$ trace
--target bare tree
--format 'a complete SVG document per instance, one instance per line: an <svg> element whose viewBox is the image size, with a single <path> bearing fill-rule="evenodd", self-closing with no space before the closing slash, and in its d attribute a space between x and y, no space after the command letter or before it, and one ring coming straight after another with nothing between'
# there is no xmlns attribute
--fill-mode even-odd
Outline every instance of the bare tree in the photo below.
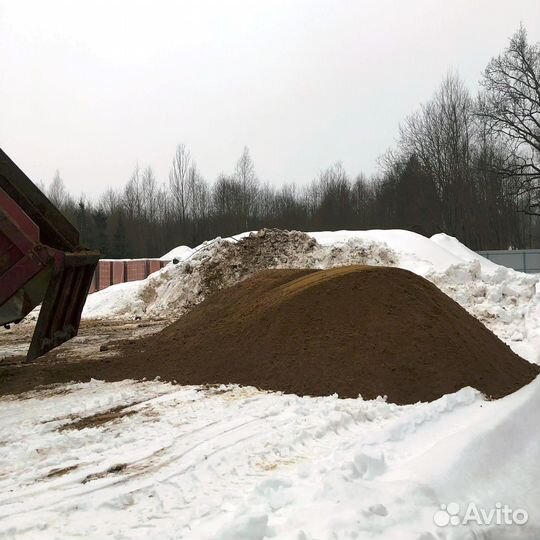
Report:
<svg viewBox="0 0 540 540"><path fill-rule="evenodd" d="M59 170L56 170L55 175L48 190L48 196L52 203L59 208L62 208L66 203L69 197L63 180L60 175Z"/></svg>
<svg viewBox="0 0 540 540"><path fill-rule="evenodd" d="M203 177L193 167L193 171L190 175L191 209L191 219L193 223L192 238L190 238L191 244L196 244L197 239L209 233L209 224L211 200L209 187Z"/></svg>
<svg viewBox="0 0 540 540"><path fill-rule="evenodd" d="M117 212L121 206L121 198L118 192L111 188L109 188L100 196L98 206L104 210L109 215ZM84 195L80 197L84 199Z"/></svg>
<svg viewBox="0 0 540 540"><path fill-rule="evenodd" d="M189 170L193 167L190 154L184 145L182 144L177 146L173 160L172 167L169 176L169 188L172 198L173 211L183 228L185 228L189 203L189 176L194 174Z"/></svg>
<svg viewBox="0 0 540 540"><path fill-rule="evenodd" d="M502 54L492 59L485 70L481 83L483 90L480 95L477 113L487 124L492 131L502 137L513 149L507 160L499 166L498 172L506 177L516 179L518 194L524 196L528 199L524 212L540 216L540 43L532 44L528 43L526 30L521 27L510 39L509 45Z"/></svg>
<svg viewBox="0 0 540 540"><path fill-rule="evenodd" d="M148 165L143 172L142 179L143 212L148 221L152 223L157 221L158 200L159 192L157 181L152 168Z"/></svg>
<svg viewBox="0 0 540 540"><path fill-rule="evenodd" d="M471 155L475 129L472 98L462 82L457 75L449 74L444 80L433 99L421 107L420 111L410 116L400 128L401 142L404 164L409 156L416 155L423 169L434 179L443 207L443 226L446 231L466 241L465 229L470 229L470 220L474 213L474 202L471 169Z"/></svg>
<svg viewBox="0 0 540 540"><path fill-rule="evenodd" d="M139 166L137 164L124 190L124 204L127 213L130 218L138 218L142 217L143 211L143 199L142 184Z"/></svg>
<svg viewBox="0 0 540 540"><path fill-rule="evenodd" d="M320 173L318 178L312 185L311 204L313 208L313 223L316 228L328 228L333 229L346 228L352 224L352 215L353 209L351 197L351 183L343 166L339 161L333 165Z"/></svg>
<svg viewBox="0 0 540 540"><path fill-rule="evenodd" d="M241 203L240 205L242 217L245 221L245 225L246 229L250 228L248 224L254 201L257 183L257 179L254 164L247 147L245 146L242 154L236 165L234 177L240 185L241 191Z"/></svg>

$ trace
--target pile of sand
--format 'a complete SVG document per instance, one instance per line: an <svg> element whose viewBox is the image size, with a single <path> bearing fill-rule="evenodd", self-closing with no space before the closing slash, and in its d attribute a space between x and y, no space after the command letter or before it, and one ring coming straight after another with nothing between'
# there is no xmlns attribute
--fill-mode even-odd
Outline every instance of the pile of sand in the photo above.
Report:
<svg viewBox="0 0 540 540"><path fill-rule="evenodd" d="M55 358L55 351L23 369L4 369L0 383L1 393L27 390L39 384L96 379L109 380L155 378L187 384L235 383L302 395L331 395L371 398L387 396L389 401L401 404L432 400L470 385L492 398L502 397L530 382L540 372L540 367L523 360L483 325L429 281L406 270L391 267L355 265L323 270L265 270L231 287L219 290L160 332L140 339L110 344L109 356L87 360Z"/></svg>
<svg viewBox="0 0 540 540"><path fill-rule="evenodd" d="M470 385L491 397L498 398L516 390L533 379L540 368L523 360L478 321L430 282L408 271L390 267L349 266L326 270L267 270L230 288L219 291L161 332L142 340L124 345L121 355L129 360L124 376L159 376L186 384L236 383L304 395L325 395L337 393L341 397L373 398L385 394L391 402L402 403L431 400Z"/></svg>

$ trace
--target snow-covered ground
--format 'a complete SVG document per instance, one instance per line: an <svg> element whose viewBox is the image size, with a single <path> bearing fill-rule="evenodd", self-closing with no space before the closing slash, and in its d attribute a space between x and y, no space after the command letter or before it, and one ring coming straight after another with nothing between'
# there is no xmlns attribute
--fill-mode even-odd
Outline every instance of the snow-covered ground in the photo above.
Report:
<svg viewBox="0 0 540 540"><path fill-rule="evenodd" d="M517 353L531 362L540 363L540 275L524 274L496 264L473 252L454 238L441 233L429 238L405 230L371 230L361 231L314 232L307 234L317 242L316 247L299 244L297 250L280 257L280 253L268 267L281 268L327 268L347 264L381 264L397 266L414 272L428 279L480 320ZM227 260L222 258L228 244L248 235L249 231L228 239L218 239L205 243L190 251L183 246L177 249L181 261L178 265L170 264L144 280L113 286L89 296L83 314L84 318L108 318L159 317L181 314L192 305L204 299L202 267L215 260L227 269ZM227 275L228 285L246 276L245 261L238 261L241 268Z"/></svg>
<svg viewBox="0 0 540 540"><path fill-rule="evenodd" d="M182 387L158 381L70 384L0 399L0 537L28 540L66 538L253 540L275 539L294 540L436 540L511 539L536 540L540 539L540 409L540 377L516 393L496 401L487 401L475 390L468 387L430 403L401 406L378 400L298 397L233 386L213 388ZM299 244L299 251L275 258L272 267L327 267L353 263L390 264L409 269L430 279L530 361L540 361L540 276L526 275L492 264L445 234L427 238L406 231L312 232L316 247ZM86 318L151 316L169 309L176 315L204 296L202 269L211 261L227 264L220 257L234 239L219 239L191 251L177 250L182 263L168 266L147 280L114 286L90 296L85 309ZM227 284L246 275L241 272L227 274Z"/></svg>
<svg viewBox="0 0 540 540"><path fill-rule="evenodd" d="M495 402L485 401L474 389L466 388L431 403L398 406L379 400L295 397L230 386L217 388L179 387L157 381L75 384L0 402L0 537L21 539L66 538L257 540L276 538L286 540L392 539L437 540L484 538L537 540L540 536L540 439L535 432L540 422L540 379L512 395ZM462 525L445 524L450 516L440 509L443 504L453 511L457 502L462 522L471 503L479 518ZM72 423L112 410L108 422L89 422L88 427ZM497 525L504 506L510 508L516 523Z"/></svg>

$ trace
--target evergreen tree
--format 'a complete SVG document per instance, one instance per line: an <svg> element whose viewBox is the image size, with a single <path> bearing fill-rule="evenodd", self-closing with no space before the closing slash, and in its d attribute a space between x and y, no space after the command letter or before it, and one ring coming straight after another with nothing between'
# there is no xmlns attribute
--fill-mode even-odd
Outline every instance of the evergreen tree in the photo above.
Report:
<svg viewBox="0 0 540 540"><path fill-rule="evenodd" d="M440 217L441 213L441 206L434 181L422 167L414 153L409 159L400 175L398 176L395 195L396 199L395 209L396 213L396 227L410 230L428 237L441 231Z"/></svg>
<svg viewBox="0 0 540 540"><path fill-rule="evenodd" d="M95 239L95 246L101 253L105 257L109 256L109 245L107 233L107 229L108 215L101 209L97 209L93 214L94 227L96 236Z"/></svg>
<svg viewBox="0 0 540 540"><path fill-rule="evenodd" d="M119 215L116 225L113 237L113 246L111 255L115 258L127 258L127 251L128 253L127 245L126 230L125 223L123 217Z"/></svg>

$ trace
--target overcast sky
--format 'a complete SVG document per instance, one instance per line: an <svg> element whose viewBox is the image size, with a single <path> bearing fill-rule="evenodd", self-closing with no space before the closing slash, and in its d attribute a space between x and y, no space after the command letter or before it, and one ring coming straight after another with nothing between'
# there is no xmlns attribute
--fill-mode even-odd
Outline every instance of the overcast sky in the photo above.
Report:
<svg viewBox="0 0 540 540"><path fill-rule="evenodd" d="M378 157L395 142L400 121L430 97L449 69L457 70L472 90L476 91L481 72L490 58L500 52L522 21L532 41L540 41L540 0L298 0L238 1L0 0L0 145L32 179L50 182L57 168L71 192L93 196L110 186L123 186L136 164L153 166L159 180L166 180L176 144L186 143L205 178L212 180L221 172L231 172L245 145L249 146L260 180L276 183L309 181L324 167L340 160L351 174L376 172Z"/></svg>

